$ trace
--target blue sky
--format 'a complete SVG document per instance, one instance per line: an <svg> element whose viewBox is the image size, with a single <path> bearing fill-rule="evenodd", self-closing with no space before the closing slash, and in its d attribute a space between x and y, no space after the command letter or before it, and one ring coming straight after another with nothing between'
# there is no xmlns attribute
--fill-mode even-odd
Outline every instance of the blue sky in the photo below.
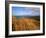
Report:
<svg viewBox="0 0 46 38"><path fill-rule="evenodd" d="M12 7L12 15L15 16L39 16L40 14L40 8L30 7Z"/></svg>

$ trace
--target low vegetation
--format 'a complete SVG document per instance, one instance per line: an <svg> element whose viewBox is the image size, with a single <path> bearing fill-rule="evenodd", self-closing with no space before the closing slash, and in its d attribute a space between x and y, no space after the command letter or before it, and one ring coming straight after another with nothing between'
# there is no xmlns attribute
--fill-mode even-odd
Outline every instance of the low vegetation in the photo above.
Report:
<svg viewBox="0 0 46 38"><path fill-rule="evenodd" d="M18 19L14 16L12 16L12 31L19 31L30 30L39 30L40 28L40 20L33 19L37 17L29 18L23 18L25 17Z"/></svg>

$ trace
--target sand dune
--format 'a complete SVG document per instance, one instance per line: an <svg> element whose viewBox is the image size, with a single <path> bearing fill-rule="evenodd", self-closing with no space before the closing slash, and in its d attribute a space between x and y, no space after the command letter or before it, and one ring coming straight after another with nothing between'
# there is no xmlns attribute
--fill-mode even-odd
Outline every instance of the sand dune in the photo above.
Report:
<svg viewBox="0 0 46 38"><path fill-rule="evenodd" d="M28 19L30 18L26 18L16 19L17 18L13 16L12 19L12 24L13 28L12 26L13 29L11 30L15 31L19 31L30 30L39 30L40 28L40 21L38 21L32 18Z"/></svg>

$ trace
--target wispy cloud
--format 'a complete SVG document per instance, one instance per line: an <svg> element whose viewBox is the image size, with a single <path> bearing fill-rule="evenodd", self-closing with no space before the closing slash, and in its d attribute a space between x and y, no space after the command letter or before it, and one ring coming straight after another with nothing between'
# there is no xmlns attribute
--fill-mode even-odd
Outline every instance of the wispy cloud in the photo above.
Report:
<svg viewBox="0 0 46 38"><path fill-rule="evenodd" d="M32 16L39 16L40 14L40 8L30 7L12 7L12 12L14 16L27 16L25 15Z"/></svg>

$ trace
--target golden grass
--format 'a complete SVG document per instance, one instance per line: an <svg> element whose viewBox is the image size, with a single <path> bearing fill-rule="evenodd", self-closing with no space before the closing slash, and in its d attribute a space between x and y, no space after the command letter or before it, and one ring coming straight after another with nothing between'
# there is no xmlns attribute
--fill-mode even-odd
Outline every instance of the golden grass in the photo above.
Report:
<svg viewBox="0 0 46 38"><path fill-rule="evenodd" d="M13 29L11 30L18 31L30 30L36 30L40 29L40 21L38 21L34 19L30 18L32 19L27 18L15 19L17 18L13 16L12 19L12 24L13 28L12 26Z"/></svg>

